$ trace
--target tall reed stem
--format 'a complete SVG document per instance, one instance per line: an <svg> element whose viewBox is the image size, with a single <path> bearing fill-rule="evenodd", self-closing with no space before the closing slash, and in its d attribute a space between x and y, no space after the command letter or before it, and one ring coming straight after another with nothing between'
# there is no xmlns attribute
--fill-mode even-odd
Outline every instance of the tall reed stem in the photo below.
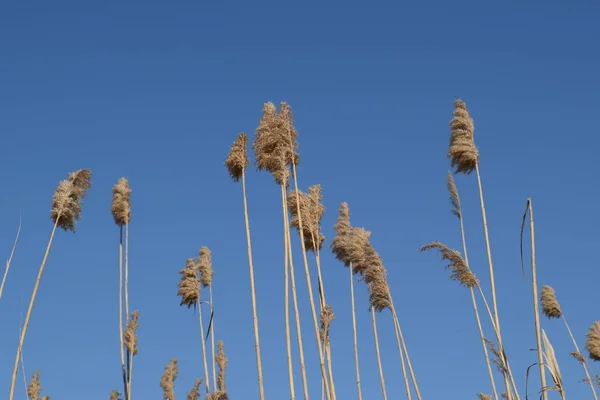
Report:
<svg viewBox="0 0 600 400"><path fill-rule="evenodd" d="M381 385L383 397L384 400L387 400L387 394L384 376L382 364L381 359L377 327L375 311L374 307L371 307L371 313L374 336L376 349L376 353L379 371Z"/></svg>
<svg viewBox="0 0 600 400"><path fill-rule="evenodd" d="M59 213L55 221L45 253L42 262L40 266L27 312L21 333L16 356L13 368L10 391L9 396L9 400L13 400L18 370L18 367L24 341L31 316L37 293L45 267L51 248L58 223L62 213Z"/></svg>
<svg viewBox="0 0 600 400"><path fill-rule="evenodd" d="M210 313L212 314L211 329L211 346L212 364L213 386L216 391L217 385L216 368L215 337L215 332L214 334L215 326L215 322L214 313ZM212 289L213 283L209 287L209 298L211 306L211 309L214 309L213 302Z"/></svg>
<svg viewBox="0 0 600 400"><path fill-rule="evenodd" d="M248 207L247 202L246 189L245 170L242 170L242 185L244 209L244 213L246 230L247 246L249 265L251 292L251 296L253 316L253 322L255 342L256 364L257 362L259 392L260 400L265 400L264 390L262 365L258 322L255 283L253 261L251 242Z"/></svg>
<svg viewBox="0 0 600 400"><path fill-rule="evenodd" d="M587 366L587 362L584 358L584 362L582 362L582 365L584 369L586 375L586 379L589 384L593 394L595 400L598 400L597 394ZM562 319L568 332L573 343L577 353L581 354L579 347L573 335L569 325L563 313L562 315Z"/></svg>
<svg viewBox="0 0 600 400"><path fill-rule="evenodd" d="M18 241L20 234L21 229L22 221L21 215L20 214L18 229L16 235L10 255L9 259L7 261L2 281L0 285L0 300L2 297L3 291L10 267L12 263L13 256L15 252Z"/></svg>
<svg viewBox="0 0 600 400"><path fill-rule="evenodd" d="M353 265L351 261L349 266L350 276L350 290L351 294L352 316L353 331L354 351L355 360L356 378L357 389L358 395L358 400L362 400L362 392L360 374L358 350L358 345L356 323L355 299L354 292L354 280Z"/></svg>
<svg viewBox="0 0 600 400"><path fill-rule="evenodd" d="M295 277L295 273L291 243L291 236L289 222L289 216L287 208L287 194L284 185L281 185L282 197L282 208L284 216L284 224L288 251L289 263L289 272L291 283L294 309L295 315L297 338L301 368L301 373L303 385L304 399L307 400L309 397L308 386L308 382L306 374L306 369L302 336L301 330L300 315L298 304Z"/></svg>
<svg viewBox="0 0 600 400"><path fill-rule="evenodd" d="M530 219L530 229L531 251L532 279L532 290L534 307L536 339L538 359L538 364L539 368L543 399L548 400L546 381L543 353L541 334L541 330L539 314L538 294L536 261L535 248L535 233L533 211L531 198L527 201Z"/></svg>
<svg viewBox="0 0 600 400"><path fill-rule="evenodd" d="M494 272L491 251L491 247L490 243L486 212L479 166L478 162L476 165L476 173L478 185L484 231L490 278L490 282L492 297L492 302L494 313L494 321L498 334L498 346L500 351L504 356L504 350L500 326L500 321L498 311ZM504 380L506 391L509 397L508 400L512 400L511 392L508 377L504 376Z"/></svg>
<svg viewBox="0 0 600 400"><path fill-rule="evenodd" d="M285 221L285 211L284 213L284 253L285 257L284 264L284 276L285 292L284 296L285 316L286 346L287 352L288 372L288 376L290 392L290 399L295 400L295 384L293 372L293 366L291 348L290 320L289 313L289 252L287 236L287 229Z"/></svg>
<svg viewBox="0 0 600 400"><path fill-rule="evenodd" d="M123 335L123 303L123 227L124 226L120 225L119 246L119 327L120 349L121 363L123 379L124 391L125 399L129 400L129 388L127 375L125 363L124 346Z"/></svg>
<svg viewBox="0 0 600 400"><path fill-rule="evenodd" d="M392 313L392 318L393 318L396 337L397 344L399 352L400 358L401 367L403 375L403 380L404 382L408 400L412 400L412 395L410 387L410 383L406 372L406 368L403 348L401 339L398 328L396 324Z"/></svg>
<svg viewBox="0 0 600 400"><path fill-rule="evenodd" d="M203 326L203 321L202 304L200 300L200 295L197 302L199 313L199 318L200 332L201 342L203 357L203 361L205 377L205 383L207 394L210 393L210 378L207 360L206 346L205 342L205 338Z"/></svg>

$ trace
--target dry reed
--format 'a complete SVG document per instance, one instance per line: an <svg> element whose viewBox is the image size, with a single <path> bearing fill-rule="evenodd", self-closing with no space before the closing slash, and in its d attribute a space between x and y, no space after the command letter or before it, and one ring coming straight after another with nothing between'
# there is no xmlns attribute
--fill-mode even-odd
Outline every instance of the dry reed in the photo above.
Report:
<svg viewBox="0 0 600 400"><path fill-rule="evenodd" d="M130 223L131 218L131 205L130 196L132 192L128 180L122 176L114 186L112 190L113 196L111 207L111 211L116 224L120 226Z"/></svg>
<svg viewBox="0 0 600 400"><path fill-rule="evenodd" d="M40 375L38 371L36 371L33 376L28 385L27 390L27 394L30 400L39 400L42 389L40 379Z"/></svg>
<svg viewBox="0 0 600 400"><path fill-rule="evenodd" d="M421 247L420 251L426 251L434 249L437 249L441 255L442 260L448 261L450 263L445 267L452 271L450 278L469 288L475 288L479 286L479 281L472 272L465 261L457 250L451 249L445 245L439 242L433 242Z"/></svg>
<svg viewBox="0 0 600 400"><path fill-rule="evenodd" d="M175 400L174 383L176 379L178 374L177 359L172 359L166 367L161 377L160 386L163 391L163 400Z"/></svg>
<svg viewBox="0 0 600 400"><path fill-rule="evenodd" d="M178 285L179 289L177 295L181 297L180 306L184 305L190 308L197 305L199 298L200 283L198 277L198 267L196 261L192 258L187 258L185 267L180 271L181 279Z"/></svg>
<svg viewBox="0 0 600 400"><path fill-rule="evenodd" d="M479 399L480 400L492 400L492 396L487 394L482 393L478 393L477 395Z"/></svg>
<svg viewBox="0 0 600 400"><path fill-rule="evenodd" d="M586 346L587 351L588 349L590 359L596 361L600 361L600 321L595 321L591 327L590 326L589 331L586 335L587 337Z"/></svg>
<svg viewBox="0 0 600 400"><path fill-rule="evenodd" d="M560 318L562 315L561 307L556 298L555 292L553 288L547 285L544 285L541 290L541 296L542 310L545 315L549 318Z"/></svg>
<svg viewBox="0 0 600 400"><path fill-rule="evenodd" d="M565 398L563 382L562 376L555 353L554 349L549 340L544 330L542 328L542 336L544 351L545 364L549 371L552 378L554 382L554 389L560 393L562 399ZM545 391L551 389L546 387L542 389Z"/></svg>
<svg viewBox="0 0 600 400"><path fill-rule="evenodd" d="M120 394L117 390L113 390L110 394L110 400L121 400Z"/></svg>
<svg viewBox="0 0 600 400"><path fill-rule="evenodd" d="M6 263L5 270L2 281L0 285L0 298L1 300L2 296L4 288L12 262L13 257L15 252L20 235L22 220L21 216L20 215L19 222L19 223L17 231L10 255Z"/></svg>
<svg viewBox="0 0 600 400"><path fill-rule="evenodd" d="M474 142L474 123L465 104L462 100L457 99L454 103L455 110L453 111L454 117L450 123L451 132L450 141L450 146L448 154L451 160L451 164L455 169L455 173L463 172L469 174L476 168L479 158L479 154Z"/></svg>
<svg viewBox="0 0 600 400"><path fill-rule="evenodd" d="M312 251L316 252L321 249L326 237L322 234L320 224L324 214L325 208L322 203L322 198L321 185L314 185L309 187L307 193L291 191L288 196L288 206L292 217L291 226L300 230L298 214L302 212L303 220L303 234L305 241L306 250Z"/></svg>
<svg viewBox="0 0 600 400"><path fill-rule="evenodd" d="M225 165L229 172L232 179L236 182L240 180L250 162L247 153L248 136L244 133L240 133L237 137L232 146L225 162Z"/></svg>
<svg viewBox="0 0 600 400"><path fill-rule="evenodd" d="M139 327L138 321L139 319L139 311L136 310L131 313L129 323L128 321L127 327L124 334L124 344L128 352L133 356L137 355L138 351L137 343L138 344L137 330Z"/></svg>
<svg viewBox="0 0 600 400"><path fill-rule="evenodd" d="M187 400L199 400L201 395L200 394L200 386L202 382L202 379L198 378L195 382L190 392L188 392L187 396Z"/></svg>
<svg viewBox="0 0 600 400"><path fill-rule="evenodd" d="M211 285L214 273L212 265L212 258L210 249L204 246L200 248L198 259L198 269L200 276L200 281L203 287L207 287Z"/></svg>

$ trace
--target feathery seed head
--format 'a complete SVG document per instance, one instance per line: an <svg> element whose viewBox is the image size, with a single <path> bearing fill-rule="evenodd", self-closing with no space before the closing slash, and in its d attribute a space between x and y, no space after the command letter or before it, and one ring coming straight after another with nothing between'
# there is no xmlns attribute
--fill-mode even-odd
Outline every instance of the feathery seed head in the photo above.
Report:
<svg viewBox="0 0 600 400"><path fill-rule="evenodd" d="M390 293L389 287L387 281L387 272L380 256L369 242L368 244L364 249L364 254L365 264L361 267L359 266L362 276L368 286L370 306L375 308L378 313L391 306Z"/></svg>
<svg viewBox="0 0 600 400"><path fill-rule="evenodd" d="M477 287L479 286L479 282L458 251L449 248L444 244L437 242L433 242L421 247L420 251L427 251L433 249L438 249L443 260L449 261L449 263L446 267L452 271L450 278L459 282L463 285L469 288Z"/></svg>
<svg viewBox="0 0 600 400"><path fill-rule="evenodd" d="M320 332L321 339L326 345L329 341L329 334L331 323L334 320L335 316L331 306L327 304L321 311L320 322L321 325Z"/></svg>
<svg viewBox="0 0 600 400"><path fill-rule="evenodd" d="M87 190L91 187L91 170L82 169L71 173L65 180L61 181L52 198L51 218L58 226L66 231L70 230L74 232L76 227L76 223L81 217L81 210L82 200L86 195Z"/></svg>
<svg viewBox="0 0 600 400"><path fill-rule="evenodd" d="M464 102L460 100L455 100L454 105L455 109L453 113L454 116L450 123L451 132L450 141L450 146L448 156L451 160L451 164L456 173L464 172L465 174L469 174L476 168L479 158L479 154L474 142L474 123Z"/></svg>
<svg viewBox="0 0 600 400"><path fill-rule="evenodd" d="M557 300L554 289L551 287L546 285L541 288L541 300L543 312L548 318L561 318L562 314L561 308L559 303Z"/></svg>
<svg viewBox="0 0 600 400"><path fill-rule="evenodd" d="M200 275L200 280L204 288L205 287L210 286L212 282L214 271L212 265L212 261L211 252L208 247L204 246L200 248L198 259L198 268Z"/></svg>
<svg viewBox="0 0 600 400"><path fill-rule="evenodd" d="M139 326L138 322L139 318L139 311L136 310L131 313L130 318L125 331L123 335L124 337L124 345L131 355L133 356L137 355L138 351L137 343L138 344L137 330Z"/></svg>
<svg viewBox="0 0 600 400"><path fill-rule="evenodd" d="M199 299L200 283L198 277L198 265L193 258L187 258L185 267L180 271L181 279L178 285L179 289L178 290L177 295L181 297L181 301L180 306L185 305L189 308L193 306L195 307Z"/></svg>
<svg viewBox="0 0 600 400"><path fill-rule="evenodd" d="M585 364L586 362L586 360L584 356L579 352L571 352L570 354L579 362L582 364Z"/></svg>
<svg viewBox="0 0 600 400"><path fill-rule="evenodd" d="M343 262L345 266L349 267L352 262L353 268L354 273L363 273L366 266L365 253L365 249L369 244L369 240L371 233L361 228L351 226L349 216L349 208L347 203L342 203L339 209L339 216L334 227L336 234L331 244L331 248L337 259Z"/></svg>
<svg viewBox="0 0 600 400"><path fill-rule="evenodd" d="M131 218L131 207L130 196L132 191L126 178L121 177L112 189L113 197L111 209L115 223L120 226L130 223Z"/></svg>
<svg viewBox="0 0 600 400"><path fill-rule="evenodd" d="M199 400L201 395L200 394L200 386L202 382L202 379L196 379L196 380L192 389L188 394L187 396L187 400Z"/></svg>
<svg viewBox="0 0 600 400"><path fill-rule="evenodd" d="M502 354L497 347L494 342L486 338L484 338L484 340L488 349L495 357L493 360L494 364L496 365L498 369L503 375L507 373L509 371L508 370L504 362L504 358Z"/></svg>
<svg viewBox="0 0 600 400"><path fill-rule="evenodd" d="M217 387L218 391L226 394L225 375L226 369L228 362L224 349L224 344L222 340L218 341L218 346L217 355L215 356L215 360L217 363L219 369L218 373L217 382Z"/></svg>
<svg viewBox="0 0 600 400"><path fill-rule="evenodd" d="M462 216L460 201L457 188L454 180L453 176L450 171L448 171L447 180L447 186L449 191L451 204L452 204L452 213L460 219Z"/></svg>
<svg viewBox="0 0 600 400"><path fill-rule="evenodd" d="M178 374L177 359L173 358L170 362L165 368L164 372L161 378L160 385L163 390L163 400L175 400L174 387L174 382Z"/></svg>
<svg viewBox="0 0 600 400"><path fill-rule="evenodd" d="M600 361L600 321L596 321L590 328L587 335L586 348L588 349L590 358L595 361Z"/></svg>
<svg viewBox="0 0 600 400"><path fill-rule="evenodd" d="M325 237L321 232L321 220L325 212L325 208L322 203L322 198L321 185L314 185L308 188L308 193L304 193L298 189L298 199L297 199L295 190L290 191L288 198L288 207L292 216L291 225L300 231L300 226L298 216L301 212L303 233L305 244L305 249L314 251L321 250Z"/></svg>
<svg viewBox="0 0 600 400"><path fill-rule="evenodd" d="M244 133L240 133L237 137L231 148L225 163L231 177L235 182L239 181L242 175L249 164L249 159L247 153L248 136Z"/></svg>
<svg viewBox="0 0 600 400"><path fill-rule="evenodd" d="M482 393L478 393L477 395L479 400L492 400L492 396L487 394Z"/></svg>
<svg viewBox="0 0 600 400"><path fill-rule="evenodd" d="M30 381L27 388L27 393L29 397L30 400L39 400L40 398L40 394L42 389L40 379L40 375L37 369Z"/></svg>
<svg viewBox="0 0 600 400"><path fill-rule="evenodd" d="M117 390L113 390L110 394L110 400L121 400L120 394Z"/></svg>

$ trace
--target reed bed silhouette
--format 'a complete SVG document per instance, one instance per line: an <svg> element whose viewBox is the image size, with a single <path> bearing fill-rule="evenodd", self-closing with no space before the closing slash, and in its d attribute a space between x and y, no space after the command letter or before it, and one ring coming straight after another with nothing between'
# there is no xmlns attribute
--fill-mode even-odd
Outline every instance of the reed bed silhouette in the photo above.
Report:
<svg viewBox="0 0 600 400"><path fill-rule="evenodd" d="M266 102L263 107L251 148L256 169L270 173L279 187L283 230L282 244L284 259L276 268L282 268L286 355L281 357L281 365L286 364L290 400L297 399L294 365L299 364L303 399L308 400L319 387L322 399L337 400L336 384L346 387L353 380L358 400L363 400L364 380L361 376L361 360L367 352L376 358L381 398L387 400L389 381L402 381L407 400L424 399L416 373L430 375L432 371L416 371L400 324L399 311L405 309L395 303L383 258L372 243L372 231L351 225L349 203L341 203L333 230L335 234L328 246L337 260L348 269L345 276L338 273L349 293L350 304L344 305L327 296L321 255L327 241L321 224L326 211L322 185L315 183L302 192L299 185L299 135L289 103ZM421 246L420 252L437 251L449 273L449 278L468 290L478 336L478 345L483 351L482 364L473 368L485 368L490 382L469 382L473 387L473 397L482 400L550 398L550 392L564 400L572 382L564 381L559 362L564 354L572 356L581 367L591 398L597 400L598 378L589 361L600 361L600 321L593 322L587 333L573 333L553 288L539 285L532 200L527 198L521 233L521 257L525 273L524 248L529 247L533 336L522 339L527 343L535 343L535 359L526 371L512 370L502 335L492 252L480 167L482 157L474 141L475 124L465 102L456 99L449 126L449 166L446 183L452 212L459 222L461 250L456 250L437 240ZM197 350L199 367L194 381L186 383L188 400L229 400L226 372L229 363L224 342L217 335L213 291L226 290L226 284L219 285L219 262L213 269L213 253L203 245L195 256L184 260L176 293L180 305L197 315L200 343L193 345ZM122 389L105 391L111 400L131 400L133 363L139 349L140 310L129 311L129 225L131 221L131 188L127 178L120 178L112 189L111 214L119 230L118 294L119 348ZM265 268L265 262L254 263L247 192L247 171L252 162L249 151L250 139L243 131L235 137L224 163L231 179L241 184L243 215L248 263L250 293L248 311L253 323L243 333L254 336L257 387L245 389L261 400L269 399L269 385L277 384L263 374L258 311L260 303L271 294L256 291L255 268ZM91 171L82 169L69 174L58 186L52 198L50 215L53 225L20 333L8 400L14 400L18 366L37 294L57 229L74 232L82 212L82 202L91 186ZM470 210L463 210L455 175L475 173L483 235L488 268L482 271L469 264L467 234L464 221ZM382 349L381 335L393 335L381 330L381 318L390 318L400 367L384 371L383 357L389 355L389 349ZM175 382L179 372L177 358L171 358L158 382L165 400L176 400ZM548 334L559 335L552 327L553 320L561 320L573 345L569 352L554 349ZM353 349L333 356L331 343L335 343L337 328L353 330ZM307 364L305 343L302 326L313 327L318 363ZM28 400L50 400L42 394L40 375L37 371L25 386ZM373 348L359 347L358 325L372 326ZM6 264L0 288L1 299L21 231L21 222ZM339 376L333 372L336 363L346 362L353 358L354 376ZM356 306L355 289L363 282L368 293L368 304ZM336 319L335 309L351 309L351 321ZM302 292L295 283L298 273L306 278L306 293ZM296 270L293 252L300 250L303 265ZM309 303L310 314L300 315L300 302ZM292 229L299 235L299 249L293 249ZM539 387L533 388L529 381L533 374L539 375ZM586 339L583 352L577 338ZM292 349L293 339L298 347L296 353ZM296 331L291 329L292 314ZM319 380L308 380L319 373ZM277 234L267 240L279 240ZM530 242L525 246L526 233Z"/></svg>

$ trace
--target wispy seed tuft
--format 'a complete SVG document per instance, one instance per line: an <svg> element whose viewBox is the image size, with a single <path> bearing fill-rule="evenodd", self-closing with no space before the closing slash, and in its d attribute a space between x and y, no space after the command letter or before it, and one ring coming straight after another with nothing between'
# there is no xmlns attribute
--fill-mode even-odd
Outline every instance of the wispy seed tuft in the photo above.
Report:
<svg viewBox="0 0 600 400"><path fill-rule="evenodd" d="M464 172L465 174L469 174L476 168L479 158L479 154L474 142L474 123L465 104L462 100L457 99L454 103L455 108L453 114L454 116L450 123L451 132L450 141L450 146L448 156L451 160L451 164L456 173Z"/></svg>
<svg viewBox="0 0 600 400"><path fill-rule="evenodd" d="M477 394L479 400L492 400L492 396L488 394L480 393Z"/></svg>
<svg viewBox="0 0 600 400"><path fill-rule="evenodd" d="M204 287L210 286L212 282L214 271L212 265L212 258L210 249L204 246L199 249L198 264L198 268L200 276L200 281Z"/></svg>
<svg viewBox="0 0 600 400"><path fill-rule="evenodd" d="M139 311L137 310L131 313L130 319L128 323L125 331L123 335L124 337L124 345L127 349L133 356L137 355L138 351L138 343L137 330L139 327L138 321L139 319Z"/></svg>
<svg viewBox="0 0 600 400"><path fill-rule="evenodd" d="M160 385L163 390L163 400L175 400L174 387L174 383L176 378L178 374L177 359L172 359L165 369L161 378Z"/></svg>
<svg viewBox="0 0 600 400"><path fill-rule="evenodd" d="M450 200L452 205L452 213L460 219L462 216L460 201L457 188L454 180L453 176L450 171L448 171L447 180L447 185L450 196Z"/></svg>
<svg viewBox="0 0 600 400"><path fill-rule="evenodd" d="M249 164L249 159L247 153L248 136L244 133L240 133L237 137L232 146L224 165L226 166L232 179L236 182L238 182L242 176L242 175Z"/></svg>
<svg viewBox="0 0 600 400"><path fill-rule="evenodd" d="M86 169L81 169L70 174L65 180L61 181L52 198L51 218L58 226L66 231L69 230L74 232L76 227L76 223L81 217L81 212L82 200L86 195L87 190L91 188L91 171Z"/></svg>
<svg viewBox="0 0 600 400"><path fill-rule="evenodd" d="M126 178L121 177L112 189L113 199L111 209L115 223L120 226L130 223L131 218L131 207L130 196L132 191Z"/></svg>
<svg viewBox="0 0 600 400"><path fill-rule="evenodd" d="M42 389L40 379L40 375L38 371L36 371L30 381L27 388L27 393L29 397L30 400L39 400L40 398L40 394Z"/></svg>
<svg viewBox="0 0 600 400"><path fill-rule="evenodd" d="M201 395L200 394L200 386L202 382L202 379L196 379L196 380L192 389L187 395L187 400L199 400Z"/></svg>
<svg viewBox="0 0 600 400"><path fill-rule="evenodd" d="M442 259L450 262L446 267L452 271L450 278L459 282L464 286L469 288L478 287L479 282L458 251L449 248L445 245L439 242L433 242L421 247L420 252L436 249L440 252Z"/></svg>
<svg viewBox="0 0 600 400"><path fill-rule="evenodd" d="M600 321L596 321L590 328L587 335L586 348L588 349L590 358L595 361L600 361Z"/></svg>
<svg viewBox="0 0 600 400"><path fill-rule="evenodd" d="M337 259L343 262L346 267L349 267L351 262L353 265L354 274L363 273L366 266L365 258L365 247L369 245L369 240L371 233L362 228L352 227L349 220L350 213L349 208L347 203L342 203L339 209L339 216L334 227L336 234L331 244L331 248Z"/></svg>
<svg viewBox="0 0 600 400"><path fill-rule="evenodd" d="M570 354L579 362L583 364L587 363L586 362L586 360L584 356L579 352L571 352Z"/></svg>
<svg viewBox="0 0 600 400"><path fill-rule="evenodd" d="M554 289L551 287L546 285L541 288L541 300L543 312L548 318L560 318L562 315L561 307L556 297Z"/></svg>
<svg viewBox="0 0 600 400"><path fill-rule="evenodd" d="M326 345L329 341L329 334L331 323L334 319L335 315L330 305L325 305L321 311L320 321L321 325L320 331L321 339Z"/></svg>
<svg viewBox="0 0 600 400"><path fill-rule="evenodd" d="M291 191L288 196L288 206L292 216L291 225L300 231L299 217L299 213L302 217L303 233L306 249L314 251L320 250L325 240L325 236L321 233L321 221L325 212L325 208L322 202L322 190L321 185L314 185L308 188L308 194L298 190L299 205L298 203L295 190Z"/></svg>

